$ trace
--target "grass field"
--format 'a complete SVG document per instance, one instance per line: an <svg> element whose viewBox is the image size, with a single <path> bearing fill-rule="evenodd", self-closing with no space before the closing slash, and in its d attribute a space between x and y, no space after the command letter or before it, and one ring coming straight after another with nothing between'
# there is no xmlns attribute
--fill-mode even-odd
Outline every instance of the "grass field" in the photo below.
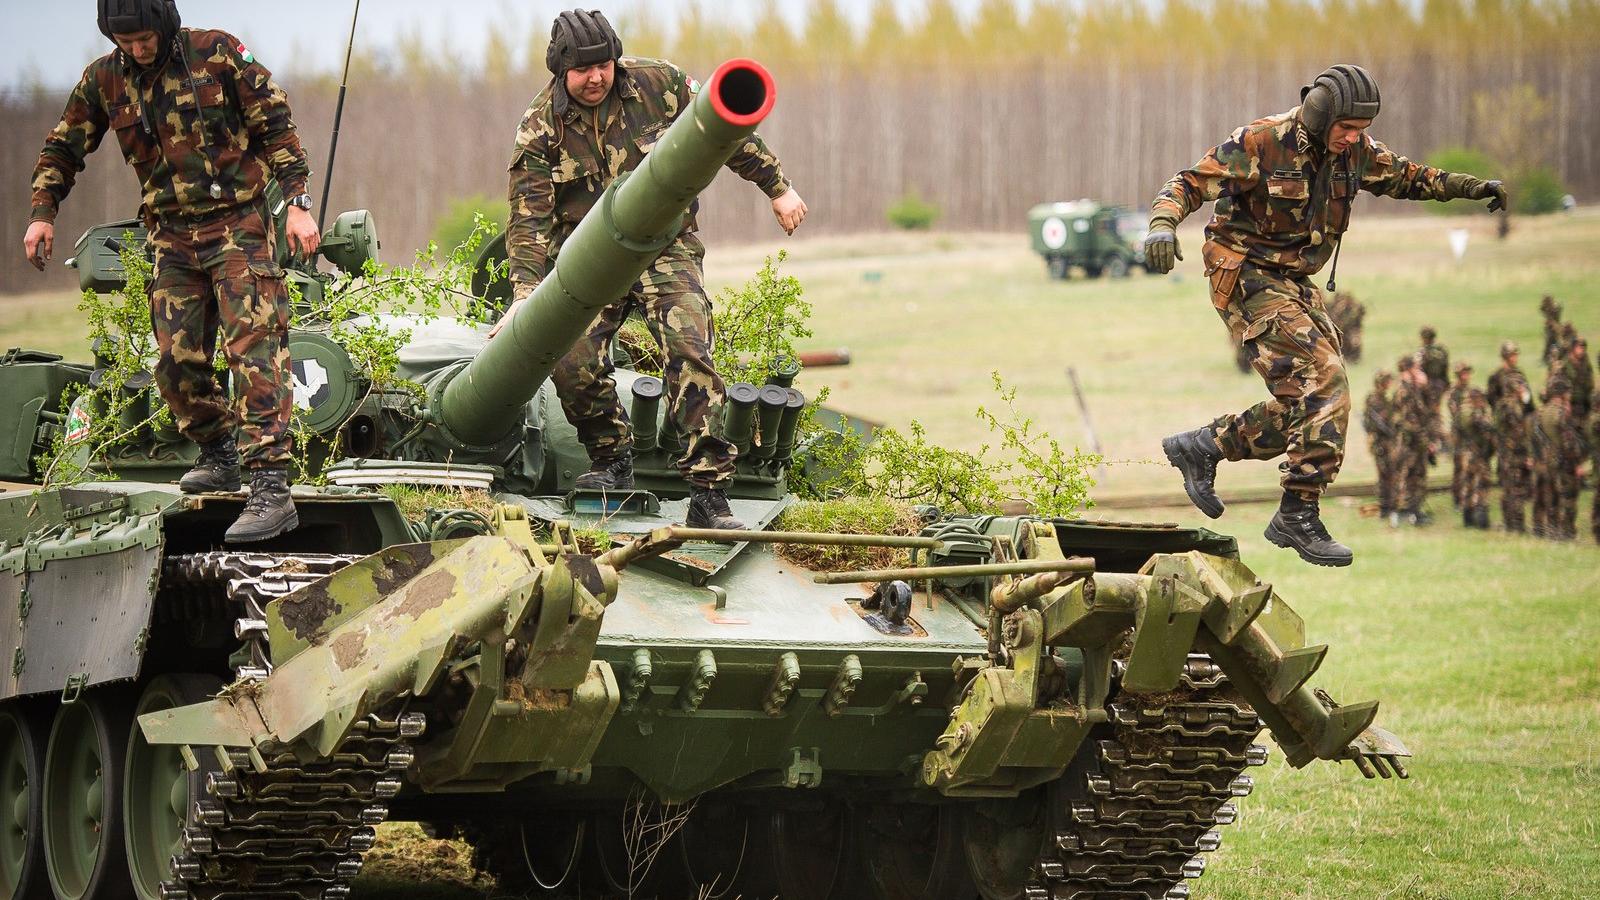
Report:
<svg viewBox="0 0 1600 900"><path fill-rule="evenodd" d="M1403 737L1417 755L1406 783L1368 783L1349 766L1289 770L1275 755L1195 890L1204 898L1573 898L1593 896L1600 881L1600 552L1590 540L1566 545L1461 529L1450 520L1447 501L1436 499L1437 526L1399 532L1359 513L1356 499L1328 502L1329 527L1357 550L1356 564L1346 571L1311 568L1259 538L1268 507L1235 504L1214 528L1240 536L1245 559L1304 615L1312 639L1333 647L1317 680L1341 700L1381 699L1380 722ZM1158 455L1159 437L1260 400L1265 390L1254 376L1239 375L1200 276L1198 230L1184 231L1186 261L1173 278L1050 282L1022 236L907 235L795 241L785 270L801 278L816 309L814 347L850 346L856 361L848 368L805 372L800 388L830 385L834 406L895 425L919 418L935 438L972 448L986 439L973 410L991 399L990 370L1020 389L1019 405L1066 443L1089 444L1066 378L1067 365L1078 369L1109 465L1097 496L1178 490L1178 481ZM1461 219L1358 220L1340 265L1340 282L1368 304L1366 358L1350 373L1359 404L1374 371L1415 345L1417 326L1432 323L1455 358L1476 362L1480 383L1495 363L1499 341L1513 337L1528 350L1523 367L1541 384L1539 296L1553 292L1584 334L1600 333L1600 215L1519 220L1509 241L1494 241L1487 218L1473 217L1469 253L1459 265L1449 255L1445 233ZM22 344L85 355L71 296L0 299L0 347ZM413 859L399 860L375 858L356 895L367 900L430 896L468 900L484 893L419 877ZM707 274L712 287L743 281L759 265L762 250L713 247ZM1277 475L1271 463L1225 466L1222 489L1271 488ZM1204 523L1192 508L1114 512L1114 517ZM1347 479L1371 479L1371 461L1359 433L1351 440ZM459 859L441 856L438 868L459 872ZM391 851L405 837L389 833Z"/></svg>

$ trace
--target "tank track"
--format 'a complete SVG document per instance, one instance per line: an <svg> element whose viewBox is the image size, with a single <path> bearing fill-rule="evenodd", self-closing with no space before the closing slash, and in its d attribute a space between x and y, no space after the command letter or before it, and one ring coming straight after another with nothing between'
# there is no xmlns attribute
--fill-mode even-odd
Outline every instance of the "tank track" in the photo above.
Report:
<svg viewBox="0 0 1600 900"><path fill-rule="evenodd" d="M402 774L416 758L409 741L422 735L426 722L421 713L407 713L390 720L375 715L357 723L351 735L331 757L308 762L282 748L261 748L257 759L245 749L195 748L203 769L196 781L204 791L193 791L183 838L183 852L171 859L171 879L162 883L162 900L344 900L361 868L362 856L375 842L374 826L387 819L389 802L402 790ZM266 649L264 610L267 602L348 564L357 556L204 553L170 557L162 574L191 593L223 591L238 616L234 631L250 652L236 656L239 681L245 683L265 677L272 671Z"/></svg>
<svg viewBox="0 0 1600 900"><path fill-rule="evenodd" d="M1095 740L1087 765L1075 765L1048 790L1053 839L1035 865L1032 880L1023 893L1026 900L1061 900L1081 898L1100 900L1184 900L1190 896L1186 880L1199 877L1205 869L1204 855L1221 844L1215 826L1230 824L1237 814L1233 800L1250 794L1254 782L1244 770L1267 762L1267 748L1253 742L1263 726L1252 707L1233 696L1219 668L1205 655L1191 654L1176 694L1152 699L1121 693L1111 700L1111 739Z"/></svg>

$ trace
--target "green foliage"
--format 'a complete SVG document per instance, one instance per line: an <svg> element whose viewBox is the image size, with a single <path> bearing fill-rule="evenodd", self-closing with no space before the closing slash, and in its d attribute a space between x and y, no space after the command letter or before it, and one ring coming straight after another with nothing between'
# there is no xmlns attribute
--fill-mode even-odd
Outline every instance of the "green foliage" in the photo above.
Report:
<svg viewBox="0 0 1600 900"><path fill-rule="evenodd" d="M1449 172L1465 173L1480 178L1494 178L1501 169L1498 164L1481 151L1466 147L1452 147L1437 151L1427 157L1426 164ZM1461 215L1481 212L1486 208L1480 201L1453 200L1449 201L1428 201L1425 205L1432 212L1449 215Z"/></svg>
<svg viewBox="0 0 1600 900"><path fill-rule="evenodd" d="M1546 167L1536 167L1513 178L1510 184L1511 206L1516 213L1527 215L1545 214L1561 210L1561 199L1568 191L1557 173Z"/></svg>
<svg viewBox="0 0 1600 900"><path fill-rule="evenodd" d="M509 202L504 198L491 198L481 193L452 200L447 209L435 222L433 241L440 248L455 248L465 243L478 231L480 218L494 225L490 238L504 227L509 220Z"/></svg>
<svg viewBox="0 0 1600 900"><path fill-rule="evenodd" d="M411 266L388 266L370 259L359 273L325 275L323 300L308 303L291 280L286 281L291 309L291 329L322 331L343 346L370 390L418 387L398 379L399 351L411 338L411 324L424 324L448 313L473 324L486 322L491 312L470 290L472 271L481 244L498 229L479 214L470 233L443 256L435 243L418 252ZM141 243L130 234L123 239L122 262L127 274L123 288L109 295L85 292L79 306L96 346L100 376L76 401L88 415L88 432L68 442L65 430L39 459L46 484L70 484L108 469L118 452L138 452L129 442L139 432L171 425L171 415L153 388L134 393L124 388L143 379L158 352L152 334L148 288L152 270ZM323 463L337 461L341 451L306 428L296 408L289 426L296 439L294 463L302 480L318 480ZM140 421L136 413L146 401L151 412ZM214 365L223 370L227 363L219 353ZM62 405L74 403L74 392L70 390Z"/></svg>
<svg viewBox="0 0 1600 900"><path fill-rule="evenodd" d="M780 251L775 258L767 257L761 269L740 288L724 288L715 298L715 338L712 357L718 372L726 383L745 381L757 384L765 382L780 360L794 357L793 340L812 336L807 323L813 308L803 297L803 287L796 277L779 274L779 268L787 258L787 251Z"/></svg>
<svg viewBox="0 0 1600 900"><path fill-rule="evenodd" d="M905 230L928 230L940 216L940 210L938 206L921 198L916 192L908 192L886 208L885 215L890 224Z"/></svg>
<svg viewBox="0 0 1600 900"><path fill-rule="evenodd" d="M983 406L978 409L977 415L992 431L1000 434L1002 455L1011 454L1013 458L1012 474L1008 482L1015 497L1027 503L1034 514L1046 517L1067 517L1092 504L1087 493L1094 482L1088 470L1104 461L1098 454L1086 454L1074 448L1069 454L1056 439L1039 429L1031 418L1024 415L1016 408L1016 388L1007 388L998 372L992 372L992 379L995 390L1005 407L1005 418L1000 418Z"/></svg>

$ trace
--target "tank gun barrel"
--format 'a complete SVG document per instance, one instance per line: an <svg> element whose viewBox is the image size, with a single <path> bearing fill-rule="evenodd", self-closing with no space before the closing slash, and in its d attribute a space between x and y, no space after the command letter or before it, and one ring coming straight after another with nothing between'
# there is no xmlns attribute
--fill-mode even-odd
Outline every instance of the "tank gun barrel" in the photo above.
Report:
<svg viewBox="0 0 1600 900"><path fill-rule="evenodd" d="M734 59L723 63L636 169L614 180L566 242L549 274L482 352L444 385L438 411L438 423L455 439L469 445L487 445L506 435L520 419L517 411L532 397L560 359L592 323L602 309L622 297L660 253L677 237L685 211L771 110L776 93L771 73L752 59Z"/></svg>

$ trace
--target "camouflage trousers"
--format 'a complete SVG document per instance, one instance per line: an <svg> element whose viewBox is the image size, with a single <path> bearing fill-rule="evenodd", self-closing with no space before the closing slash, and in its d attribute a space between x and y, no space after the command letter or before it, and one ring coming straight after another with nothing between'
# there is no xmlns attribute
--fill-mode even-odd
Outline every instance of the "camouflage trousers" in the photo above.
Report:
<svg viewBox="0 0 1600 900"><path fill-rule="evenodd" d="M149 235L156 254L150 297L152 325L159 353L154 379L182 434L196 443L207 443L237 430L241 462L250 468L287 466L293 448L289 427L292 397L288 342L289 306L282 268L275 262L275 237L258 207L250 206L213 219L191 222L182 220L158 222ZM232 399L217 382L213 364L219 329L232 383Z"/></svg>
<svg viewBox="0 0 1600 900"><path fill-rule="evenodd" d="M1400 489L1396 479L1396 470L1391 438L1375 437L1370 439L1369 443L1377 472L1377 484L1379 505L1382 512L1390 512L1398 508L1395 504Z"/></svg>
<svg viewBox="0 0 1600 900"><path fill-rule="evenodd" d="M1453 436L1451 494L1453 504L1459 508L1470 508L1462 501L1463 484L1466 477L1465 468L1467 460L1467 453L1461 445L1462 439L1458 436Z"/></svg>
<svg viewBox="0 0 1600 900"><path fill-rule="evenodd" d="M1576 515L1578 495L1577 479L1574 474L1536 463L1533 475L1533 533L1538 536L1557 539L1570 539L1576 536Z"/></svg>
<svg viewBox="0 0 1600 900"><path fill-rule="evenodd" d="M1462 448L1463 441L1458 442L1458 453L1461 461L1460 470L1460 482L1457 495L1460 508L1470 510L1480 507L1487 507L1491 478L1490 460L1486 454L1470 448Z"/></svg>
<svg viewBox="0 0 1600 900"><path fill-rule="evenodd" d="M1428 446L1425 442L1412 443L1408 441L1402 441L1395 457L1395 477L1397 484L1395 500L1397 510L1420 511L1426 498L1427 484Z"/></svg>
<svg viewBox="0 0 1600 900"><path fill-rule="evenodd" d="M1232 268L1216 268L1211 275L1212 298L1235 343L1249 358L1251 366L1264 380L1273 398L1236 415L1224 415L1215 420L1211 428L1218 445L1228 460L1288 458L1280 465L1282 487L1313 498L1335 480L1343 461L1351 404L1338 331L1325 311L1320 290L1307 279L1245 264Z"/></svg>
<svg viewBox="0 0 1600 900"><path fill-rule="evenodd" d="M687 443L676 464L683 477L695 487L725 487L736 472L737 447L711 431L725 400L725 385L714 369L711 353L714 332L711 306L702 285L703 246L693 233L681 236L665 250L627 296L605 308L587 332L560 361L551 376L566 417L572 422L592 461L610 461L631 450L631 426L616 389L611 358L611 342L629 314L637 309L665 353L666 422L663 437L673 431Z"/></svg>
<svg viewBox="0 0 1600 900"><path fill-rule="evenodd" d="M1524 511L1531 497L1532 483L1531 467L1525 456L1525 449L1514 446L1496 448L1499 461L1498 473L1501 490L1501 501L1502 517L1506 530L1514 532L1522 532L1526 530Z"/></svg>

